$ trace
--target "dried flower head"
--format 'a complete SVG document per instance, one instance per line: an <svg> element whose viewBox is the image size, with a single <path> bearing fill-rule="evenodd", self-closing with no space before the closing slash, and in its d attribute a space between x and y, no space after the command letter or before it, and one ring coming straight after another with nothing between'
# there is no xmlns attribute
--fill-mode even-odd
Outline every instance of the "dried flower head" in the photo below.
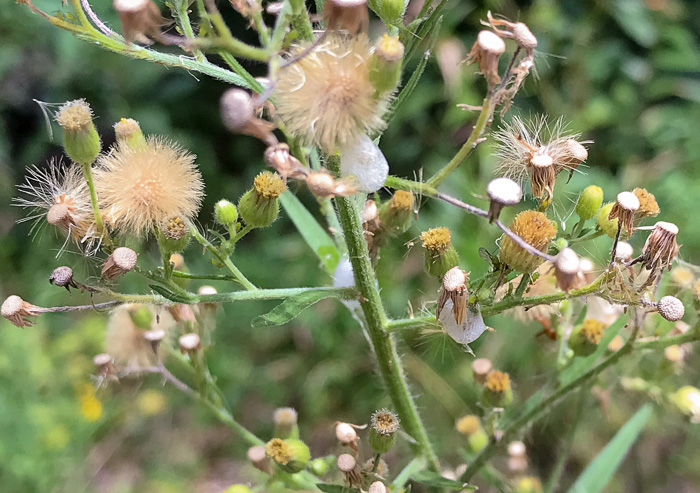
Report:
<svg viewBox="0 0 700 493"><path fill-rule="evenodd" d="M157 317L155 309L149 305L123 305L113 310L108 321L105 337L105 351L112 356L116 365L128 371L137 371L154 366L158 360L158 354L154 351L152 342L146 338L146 331L164 331L166 339L170 334L170 330L175 323L171 316L166 312L161 313ZM151 314L151 320L148 330L138 327L132 319L131 312L146 308Z"/></svg>
<svg viewBox="0 0 700 493"><path fill-rule="evenodd" d="M674 322L681 320L685 313L685 308L681 300L673 296L664 296L657 302L657 308L661 316L666 320Z"/></svg>
<svg viewBox="0 0 700 493"><path fill-rule="evenodd" d="M355 429L351 424L341 422L337 422L335 429L335 434L338 441L343 445L349 446L356 450L357 450L357 443L358 437L357 433Z"/></svg>
<svg viewBox="0 0 700 493"><path fill-rule="evenodd" d="M289 146L285 143L280 143L267 148L264 155L266 164L275 169L285 183L289 178L301 180L306 178L310 171L309 169L290 153Z"/></svg>
<svg viewBox="0 0 700 493"><path fill-rule="evenodd" d="M121 120L114 125L115 137L117 142L123 142L129 145L134 146L145 145L145 138L139 124L136 120L128 118L121 118Z"/></svg>
<svg viewBox="0 0 700 493"><path fill-rule="evenodd" d="M455 322L460 325L463 323L466 317L468 292L468 273L458 267L453 267L445 273L439 298L437 307L436 316L439 320L441 311L444 309L448 300L452 301L452 309Z"/></svg>
<svg viewBox="0 0 700 493"><path fill-rule="evenodd" d="M562 119L557 120L554 124L549 124L545 116L540 116L527 123L518 117L514 117L511 123L504 126L493 134L497 144L496 153L499 159L498 173L522 184L529 181L533 196L540 198L551 198L556 177L561 171L566 170L573 172L587 155L587 150L584 157L585 147L577 141L578 134L567 133Z"/></svg>
<svg viewBox="0 0 700 493"><path fill-rule="evenodd" d="M483 30L479 32L476 41L472 47L466 60L466 64L479 63L479 69L491 86L500 83L501 79L498 72L498 64L500 56L504 53L506 48L505 43L499 36L490 31Z"/></svg>
<svg viewBox="0 0 700 493"><path fill-rule="evenodd" d="M255 468L267 474L271 474L271 466L270 461L266 453L266 446L261 445L257 445L249 448L247 452L248 459L252 464Z"/></svg>
<svg viewBox="0 0 700 493"><path fill-rule="evenodd" d="M189 333L181 336L178 341L179 343L180 350L182 354L188 354L192 355L201 349L202 345L201 340L198 334L194 333Z"/></svg>
<svg viewBox="0 0 700 493"><path fill-rule="evenodd" d="M70 267L66 266L61 266L53 270L49 277L49 283L61 287L65 287L69 292L71 287L79 289L83 289L83 286L76 282L73 278L73 271Z"/></svg>
<svg viewBox="0 0 700 493"><path fill-rule="evenodd" d="M122 275L133 270L137 262L138 254L133 250L127 247L118 247L110 255L103 265L101 273L101 277L109 280L113 280Z"/></svg>
<svg viewBox="0 0 700 493"><path fill-rule="evenodd" d="M101 353L93 356L93 363L98 370L102 378L109 379L117 379L116 375L117 371L116 367L114 365L112 356L107 353Z"/></svg>
<svg viewBox="0 0 700 493"><path fill-rule="evenodd" d="M1 315L16 326L22 328L26 326L31 326L35 323L27 318L41 314L38 307L27 302L17 295L12 295L5 299L0 308Z"/></svg>
<svg viewBox="0 0 700 493"><path fill-rule="evenodd" d="M509 375L507 373L495 370L490 372L486 380L485 387L490 391L496 393L503 393L511 388Z"/></svg>
<svg viewBox="0 0 700 493"><path fill-rule="evenodd" d="M634 253L634 249L630 243L622 241L619 241L617 245L615 254L615 258L623 262L629 262L633 257Z"/></svg>
<svg viewBox="0 0 700 493"><path fill-rule="evenodd" d="M145 44L150 44L152 39L157 39L160 35L160 28L163 23L163 19L157 5L151 0L114 0L113 5L118 14L122 24L124 37L128 43L135 41Z"/></svg>
<svg viewBox="0 0 700 493"><path fill-rule="evenodd" d="M555 224L546 217L541 211L527 210L518 214L510 224L510 230L539 251L545 252L549 244L556 234L557 229ZM499 255L500 260L514 270L526 273L532 273L543 263L542 259L528 252L510 238L510 237L503 235Z"/></svg>
<svg viewBox="0 0 700 493"><path fill-rule="evenodd" d="M339 197L351 195L357 193L357 186L354 177L336 180L331 174L326 171L319 171L317 172L309 172L306 177L305 181L311 192L319 198L324 199L335 197Z"/></svg>
<svg viewBox="0 0 700 493"><path fill-rule="evenodd" d="M661 221L656 223L652 232L645 243L642 254L640 258L642 263L651 271L661 271L666 268L670 269L671 263L677 255L680 248L677 242L678 227L673 223Z"/></svg>
<svg viewBox="0 0 700 493"><path fill-rule="evenodd" d="M574 288L584 285L586 281L580 268L580 261L578 255L570 248L564 248L555 258L553 265L554 267L554 274L557 281L557 286L564 291L567 292Z"/></svg>
<svg viewBox="0 0 700 493"><path fill-rule="evenodd" d="M371 417L371 428L381 435L392 435L398 431L400 425L400 421L398 415L386 409L381 409L373 413Z"/></svg>
<svg viewBox="0 0 700 493"><path fill-rule="evenodd" d="M100 200L100 205L106 223L119 232L140 237L145 236L172 217L178 216L183 220L192 220L199 210L203 197L203 181L194 161L195 157L177 146L159 138L149 138L144 146L135 148L119 144L111 153L99 157L97 168L94 172L95 189Z"/></svg>
<svg viewBox="0 0 700 493"><path fill-rule="evenodd" d="M637 216L642 218L647 217L655 217L660 213L660 209L654 195L643 188L635 188L632 193L636 196L640 204L639 208L636 212Z"/></svg>
<svg viewBox="0 0 700 493"><path fill-rule="evenodd" d="M351 487L361 484L361 477L359 468L357 466L357 460L350 454L340 454L337 459L337 465L339 470L344 473L346 481Z"/></svg>
<svg viewBox="0 0 700 493"><path fill-rule="evenodd" d="M327 24L328 31L341 30L346 31L351 35L367 31L369 26L369 18L367 4L367 0L327 0L324 5L323 10L323 16Z"/></svg>
<svg viewBox="0 0 700 493"><path fill-rule="evenodd" d="M489 373L492 371L493 367L492 362L487 358L478 358L473 361L471 366L473 375L475 381L481 384L484 384Z"/></svg>
<svg viewBox="0 0 700 493"><path fill-rule="evenodd" d="M267 443L266 448L266 452L267 456L271 458L275 462L282 465L287 464L291 459L291 452L286 442L282 439L278 438L274 438Z"/></svg>
<svg viewBox="0 0 700 493"><path fill-rule="evenodd" d="M279 142L272 132L275 126L273 123L260 119L256 115L256 109L252 97L247 91L237 88L233 88L226 91L222 97L220 103L222 119L225 127L231 132L236 133L240 133L256 137L268 145L275 145Z"/></svg>
<svg viewBox="0 0 700 493"><path fill-rule="evenodd" d="M620 192L617 196L616 201L613 205L608 216L608 220L618 219L619 228L626 231L629 237L632 235L634 214L639 209L640 205L639 200L635 194L631 192Z"/></svg>
<svg viewBox="0 0 700 493"><path fill-rule="evenodd" d="M87 254L95 253L100 243L100 238L97 234L90 199L89 191L79 166L73 165L67 166L52 160L47 168L29 167L27 176L24 183L18 185L18 191L25 196L13 198L13 205L29 209L27 216L17 222L34 221L30 231L35 234L43 224L43 220L66 232L78 245L82 246Z"/></svg>
<svg viewBox="0 0 700 493"><path fill-rule="evenodd" d="M487 186L487 193L490 199L489 213L488 217L491 224L499 217L501 211L504 206L511 206L519 203L522 199L522 190L519 184L509 178L501 177L490 181Z"/></svg>
<svg viewBox="0 0 700 493"><path fill-rule="evenodd" d="M380 481L376 481L372 483L371 483L368 490L368 493L389 493L389 491L386 485Z"/></svg>
<svg viewBox="0 0 700 493"><path fill-rule="evenodd" d="M495 19L488 11L487 16L488 21L483 23L489 26L500 36L513 39L518 47L523 50L530 56L539 43L526 24L519 22L512 22L505 19ZM504 29L499 29L501 27Z"/></svg>
<svg viewBox="0 0 700 493"><path fill-rule="evenodd" d="M275 87L276 112L291 133L301 138L307 143L314 143L330 154L354 141L364 134L372 134L384 128L385 124L382 118L388 107L389 94L375 99L373 86L370 80L370 69L371 47L367 37L363 35L351 38L344 37L337 34L329 34L305 55L280 71L279 79ZM300 44L290 54L291 59L309 49L310 44Z"/></svg>

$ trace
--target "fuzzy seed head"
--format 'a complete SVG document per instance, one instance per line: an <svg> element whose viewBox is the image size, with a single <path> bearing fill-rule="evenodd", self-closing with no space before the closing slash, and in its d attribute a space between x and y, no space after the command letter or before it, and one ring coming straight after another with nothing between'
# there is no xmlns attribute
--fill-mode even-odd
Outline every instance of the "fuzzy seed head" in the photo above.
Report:
<svg viewBox="0 0 700 493"><path fill-rule="evenodd" d="M80 99L64 103L56 114L56 120L63 130L72 131L79 131L88 128L92 123L93 112L85 99Z"/></svg>
<svg viewBox="0 0 700 493"><path fill-rule="evenodd" d="M490 391L496 393L503 393L511 388L509 375L507 373L495 370L490 372L486 380L485 387Z"/></svg>
<svg viewBox="0 0 700 493"><path fill-rule="evenodd" d="M371 426L379 435L392 435L398 431L400 424L400 419L396 414L386 409L382 409L373 413L371 417Z"/></svg>
<svg viewBox="0 0 700 493"><path fill-rule="evenodd" d="M342 444L345 445L356 443L358 437L355 428L351 425L347 423L337 423L336 425L335 432L337 440Z"/></svg>
<svg viewBox="0 0 700 493"><path fill-rule="evenodd" d="M65 287L70 286L73 282L73 271L70 267L66 266L62 266L55 269L54 270L49 277L50 284L54 284L60 287Z"/></svg>
<svg viewBox="0 0 700 493"><path fill-rule="evenodd" d="M368 490L368 493L388 493L389 491L387 487L380 481L376 481L372 483L371 483Z"/></svg>
<svg viewBox="0 0 700 493"><path fill-rule="evenodd" d="M370 68L371 48L367 37L363 35L349 38L330 32L311 52L282 70L275 87L276 113L291 133L300 138L307 144L315 144L328 153L332 153L358 139L361 135L374 133L384 128L385 124L382 118L387 109L390 94L377 98L373 97L374 89L370 81ZM298 46L290 52L291 59L308 49L312 41Z"/></svg>
<svg viewBox="0 0 700 493"><path fill-rule="evenodd" d="M600 321L593 319L585 319L581 331L581 333L588 342L594 345L598 345L604 334L604 331L606 327L604 323Z"/></svg>
<svg viewBox="0 0 700 493"><path fill-rule="evenodd" d="M662 317L669 321L675 322L680 320L684 317L685 309L681 300L673 296L664 296L659 301L657 307Z"/></svg>
<svg viewBox="0 0 700 493"><path fill-rule="evenodd" d="M477 45L481 51L494 55L499 56L504 53L506 48L505 43L499 36L490 31L483 30L479 32L477 39Z"/></svg>
<svg viewBox="0 0 700 493"><path fill-rule="evenodd" d="M640 206L640 201L634 193L630 192L620 192L617 196L616 202L618 206L626 211L636 212Z"/></svg>
<svg viewBox="0 0 700 493"><path fill-rule="evenodd" d="M481 425L480 421L478 417L474 415L466 415L459 419L456 424L456 428L458 432L464 435L470 435L481 429Z"/></svg>
<svg viewBox="0 0 700 493"><path fill-rule="evenodd" d="M352 472L355 468L357 464L356 459L352 455L348 454L340 454L337 459L337 465L340 471L344 473L348 473Z"/></svg>
<svg viewBox="0 0 700 493"><path fill-rule="evenodd" d="M180 337L178 342L179 342L180 349L183 354L187 353L188 354L195 352L201 348L201 341L199 335L195 333L189 333Z"/></svg>
<svg viewBox="0 0 700 493"><path fill-rule="evenodd" d="M517 46L528 52L532 52L536 48L538 43L537 39L530 30L527 25L521 22L519 22L514 24L513 29L512 27L513 38Z"/></svg>
<svg viewBox="0 0 700 493"><path fill-rule="evenodd" d="M172 217L179 217L183 220L192 220L198 212L202 202L204 186L193 155L173 144L158 138L149 138L143 146L135 148L119 144L112 153L98 157L98 165L94 172L95 186L105 221L114 229L123 234L141 237L145 236Z"/></svg>
<svg viewBox="0 0 700 493"><path fill-rule="evenodd" d="M247 91L240 89L234 88L228 90L222 95L220 103L222 119L225 127L232 132L238 132L251 122L254 117L255 109L251 96Z"/></svg>
<svg viewBox="0 0 700 493"><path fill-rule="evenodd" d="M619 241L616 250L615 254L615 258L626 262L627 261L631 260L634 254L634 250L631 244L623 241Z"/></svg>
<svg viewBox="0 0 700 493"><path fill-rule="evenodd" d="M12 295L5 299L0 308L0 314L9 321L20 328L33 325L33 322L27 318L33 316L38 316L40 313L37 307L25 301L20 297L16 295Z"/></svg>
<svg viewBox="0 0 700 493"><path fill-rule="evenodd" d="M466 284L468 279L468 276L466 272L458 267L455 267L447 271L443 278L443 290L450 292L463 292L467 288Z"/></svg>
<svg viewBox="0 0 700 493"><path fill-rule="evenodd" d="M276 409L273 414L273 419L274 423L278 426L292 426L297 423L298 416L296 410L290 407L285 407Z"/></svg>
<svg viewBox="0 0 700 493"><path fill-rule="evenodd" d="M555 235L557 230L556 225L541 212L532 210L527 210L518 214L510 224L510 228L513 232L535 248L544 252ZM542 259L531 254L518 245L510 237L503 235L501 242L501 249L499 255L500 260L515 270L526 273L531 273L542 263Z"/></svg>
<svg viewBox="0 0 700 493"><path fill-rule="evenodd" d="M112 361L112 356L107 353L102 353L95 355L93 358L93 364L98 367L102 367L111 363Z"/></svg>
<svg viewBox="0 0 700 493"><path fill-rule="evenodd" d="M511 206L519 203L522 199L522 190L519 184L509 178L501 177L490 181L487 186L487 194L491 200L505 206Z"/></svg>
<svg viewBox="0 0 700 493"><path fill-rule="evenodd" d="M451 246L451 233L449 229L445 227L439 227L430 229L422 233L420 237L424 248L432 253L437 254L441 253Z"/></svg>
<svg viewBox="0 0 700 493"><path fill-rule="evenodd" d="M660 209L654 195L643 188L635 188L632 193L636 196L640 204L636 214L640 217L655 217L660 213Z"/></svg>
<svg viewBox="0 0 700 493"><path fill-rule="evenodd" d="M275 173L267 171L264 171L256 176L254 180L254 188L258 195L259 196L267 200L278 198L287 188L280 176Z"/></svg>
<svg viewBox="0 0 700 493"><path fill-rule="evenodd" d="M113 0L113 6L118 12L125 13L139 12L145 8L149 2L149 0Z"/></svg>
<svg viewBox="0 0 700 493"><path fill-rule="evenodd" d="M127 247L117 247L112 253L105 262L101 273L101 277L112 280L121 275L132 270L135 266L137 262L138 254L133 250Z"/></svg>

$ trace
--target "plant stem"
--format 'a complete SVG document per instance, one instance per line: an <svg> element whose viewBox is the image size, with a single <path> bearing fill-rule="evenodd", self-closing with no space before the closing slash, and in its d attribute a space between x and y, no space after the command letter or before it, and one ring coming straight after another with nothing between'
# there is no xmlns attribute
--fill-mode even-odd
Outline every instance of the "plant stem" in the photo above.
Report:
<svg viewBox="0 0 700 493"><path fill-rule="evenodd" d="M111 247L111 239L108 233L105 229L99 206L94 184L91 166L93 163L81 163L84 178L88 186L90 194L90 199L93 213L98 234L107 245Z"/></svg>
<svg viewBox="0 0 700 493"><path fill-rule="evenodd" d="M291 21L292 25L297 32L302 40L313 40L313 31L304 0L289 0L292 11Z"/></svg>
<svg viewBox="0 0 700 493"><path fill-rule="evenodd" d="M478 139L482 136L485 131L492 114L491 103L491 98L487 95L482 104L482 110L472 131L468 139L462 147L447 165L440 170L432 177L428 180L427 184L433 187L438 187L455 169L461 165L477 144Z"/></svg>
<svg viewBox="0 0 700 493"><path fill-rule="evenodd" d="M255 285L248 280L243 274L233 263L229 258L221 254L218 249L201 234L195 227L191 226L190 231L192 235L198 242L204 246L230 271L239 283L243 285L246 289L250 291L259 289Z"/></svg>
<svg viewBox="0 0 700 493"><path fill-rule="evenodd" d="M571 392L595 377L626 355L631 352L639 330L639 325L635 323L635 328L626 344L618 351L614 353L597 365L570 383L551 394L538 405L524 414L502 430L502 434L498 442L492 438L469 465L459 479L464 482L468 482L479 470L497 451L500 446L508 443L514 438L521 428L538 418Z"/></svg>
<svg viewBox="0 0 700 493"><path fill-rule="evenodd" d="M336 201L356 284L361 296L360 304L365 317L367 331L376 356L381 374L393 404L400 416L402 424L409 435L415 440L414 451L426 457L430 470L439 471L439 464L409 390L392 335L383 330L387 322L387 317L376 284L376 279L365 240L360 216L352 198L338 197Z"/></svg>
<svg viewBox="0 0 700 493"><path fill-rule="evenodd" d="M175 0L173 11L177 21L178 26L185 37L194 39L195 35L191 24L188 12L189 0ZM196 49L192 51L196 60L201 61L206 59L204 55L200 50Z"/></svg>
<svg viewBox="0 0 700 493"><path fill-rule="evenodd" d="M700 339L700 323L694 327L690 329L685 333L680 335L653 339L651 340L639 340L635 342L634 349L663 349L670 346L699 341Z"/></svg>
<svg viewBox="0 0 700 493"><path fill-rule="evenodd" d="M231 240L231 242L235 244L237 242L253 229L254 228L250 225L245 225Z"/></svg>

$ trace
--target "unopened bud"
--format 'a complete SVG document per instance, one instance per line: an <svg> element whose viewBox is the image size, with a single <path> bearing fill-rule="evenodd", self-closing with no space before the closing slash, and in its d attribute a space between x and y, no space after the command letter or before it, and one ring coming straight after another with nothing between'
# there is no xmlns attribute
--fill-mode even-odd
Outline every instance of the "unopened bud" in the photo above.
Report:
<svg viewBox="0 0 700 493"><path fill-rule="evenodd" d="M670 398L671 402L676 406L679 411L688 417L692 423L696 423L700 422L700 390L692 386L684 386L677 390Z"/></svg>
<svg viewBox="0 0 700 493"><path fill-rule="evenodd" d="M128 146L133 149L144 147L146 143L146 140L138 122L133 119L122 118L119 122L114 125L115 135L117 143Z"/></svg>
<svg viewBox="0 0 700 493"><path fill-rule="evenodd" d="M526 476L528 477L523 477L518 480L515 486L514 493L542 493L543 491L541 482L538 478L534 477Z"/></svg>
<svg viewBox="0 0 700 493"><path fill-rule="evenodd" d="M132 270L136 266L138 255L135 251L127 247L117 247L104 263L101 273L101 277L108 280L113 280L122 275Z"/></svg>
<svg viewBox="0 0 700 493"><path fill-rule="evenodd" d="M89 165L94 162L101 150L101 143L93 122L92 115L92 111L88 103L83 99L70 101L62 105L56 115L56 119L63 131L64 143L64 148L66 153L73 161L82 165Z"/></svg>
<svg viewBox="0 0 700 493"><path fill-rule="evenodd" d="M402 65L402 61L404 54L404 46L399 40L398 36L390 36L385 33L376 46L370 62L370 80L378 96L392 91L396 88L400 78Z"/></svg>
<svg viewBox="0 0 700 493"><path fill-rule="evenodd" d="M611 219L609 216L614 205L615 204L611 202L606 204L601 207L598 213L597 220L598 225L605 234L611 238L613 238L616 236L619 222L617 218Z"/></svg>
<svg viewBox="0 0 700 493"><path fill-rule="evenodd" d="M235 205L227 200L223 199L216 202L214 209L216 222L229 229L232 229L238 220L238 211Z"/></svg>
<svg viewBox="0 0 700 493"><path fill-rule="evenodd" d="M456 424L457 431L467 437L468 445L472 452L477 453L487 445L489 441L488 436L482 426L479 418L474 415L468 415L459 419Z"/></svg>
<svg viewBox="0 0 700 493"><path fill-rule="evenodd" d="M575 210L577 215L583 220L588 220L595 216L602 204L603 198L603 191L601 187L594 185L590 185L584 189L578 199Z"/></svg>
<svg viewBox="0 0 700 493"><path fill-rule="evenodd" d="M415 201L413 193L401 190L396 190L393 195L392 198L381 206L379 214L382 225L390 234L399 234L404 232L410 227L413 217L413 210Z"/></svg>
<svg viewBox="0 0 700 493"><path fill-rule="evenodd" d="M128 313L133 325L141 329L147 330L151 328L153 321L153 314L147 305L141 304L136 304L128 306Z"/></svg>
<svg viewBox="0 0 700 493"><path fill-rule="evenodd" d="M329 471L330 467L328 462L326 458L318 458L310 461L308 468L315 476L320 477L324 475Z"/></svg>

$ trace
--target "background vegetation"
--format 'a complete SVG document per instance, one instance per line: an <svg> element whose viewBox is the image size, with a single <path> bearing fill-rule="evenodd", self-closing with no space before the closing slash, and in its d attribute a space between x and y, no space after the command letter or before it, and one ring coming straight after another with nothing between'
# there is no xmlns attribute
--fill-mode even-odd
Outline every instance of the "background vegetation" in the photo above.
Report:
<svg viewBox="0 0 700 493"><path fill-rule="evenodd" d="M466 138L474 116L455 107L456 103L478 104L485 89L474 68L455 67L471 46L487 9L527 23L539 39L538 74L517 97L511 114L545 113L571 121L571 128L594 142L585 172L574 176L556 210L564 216L586 184L602 185L610 201L618 191L643 186L655 193L665 219L680 225L681 258L700 264L700 229L695 215L700 189L700 139L696 138L700 111L700 3L668 0L477 2L449 1L439 41L418 89L395 118L380 144L395 175L411 177L442 166ZM244 461L246 447L205 413L154 378L125 382L95 393L91 390L92 356L103 349L104 314L43 316L34 327L22 330L0 321L0 483L6 492L214 492L254 474ZM56 103L86 97L99 117L96 123L106 145L113 141L112 124L125 115L137 119L146 133L168 135L196 154L208 191L200 222L211 223L212 204L220 198L237 199L262 167L262 145L251 138L227 134L220 121L217 102L226 85L206 77L120 57L75 39L17 5L0 8L0 298L14 293L40 306L77 302L78 296L48 286L48 273L65 262L54 257L63 240L46 228L34 242L9 202L30 163L40 164L61 153L60 142L52 141L37 100ZM227 305L221 312L210 363L242 424L268 437L274 407L291 405L299 411L301 431L317 457L334 451L333 421L366 422L373 410L388 405L362 333L341 304L327 300L285 327L250 329L250 319L270 308L263 303ZM565 403L527 432L531 474L546 479L558 459L570 453L560 489L564 490L649 396L623 389L619 375L648 378L666 392L698 380L700 368L692 353L682 367L671 367L662 354L644 353L625 360L619 372L607 372L590 388ZM476 391L470 372L471 358L440 335L405 334L401 347L415 395L446 466L460 465L463 438L453 432L455 419L473 409ZM437 283L421 273L423 253L411 246L420 231L438 225L449 226L464 263L476 276L487 268L476 253L480 245L494 251L497 230L440 203L421 208L417 226L384 251L377 271L390 314L400 316L437 296ZM700 484L698 430L661 403L607 491L696 491ZM254 283L268 288L330 283L289 221L284 217L270 229L254 231L237 247L237 263ZM556 359L556 345L536 335L539 328L499 317L487 321L498 333L484 335L472 348L510 374L520 403L538 387ZM495 164L487 143L453 177L444 190L466 200L468 191L483 190ZM191 271L214 270L195 245L187 251ZM74 264L77 278L96 276L98 265L81 261ZM599 261L610 248L610 240L602 237L588 253ZM245 39L245 26L232 10L224 8L233 30ZM115 28L119 23L107 4L94 7ZM49 12L62 8L58 0L35 2ZM403 447L393 452L388 464L398 468ZM159 252L153 245L141 249L156 263ZM572 416L578 412L580 419L572 441ZM127 278L125 290L144 288ZM314 204L307 191L300 191L301 200Z"/></svg>

